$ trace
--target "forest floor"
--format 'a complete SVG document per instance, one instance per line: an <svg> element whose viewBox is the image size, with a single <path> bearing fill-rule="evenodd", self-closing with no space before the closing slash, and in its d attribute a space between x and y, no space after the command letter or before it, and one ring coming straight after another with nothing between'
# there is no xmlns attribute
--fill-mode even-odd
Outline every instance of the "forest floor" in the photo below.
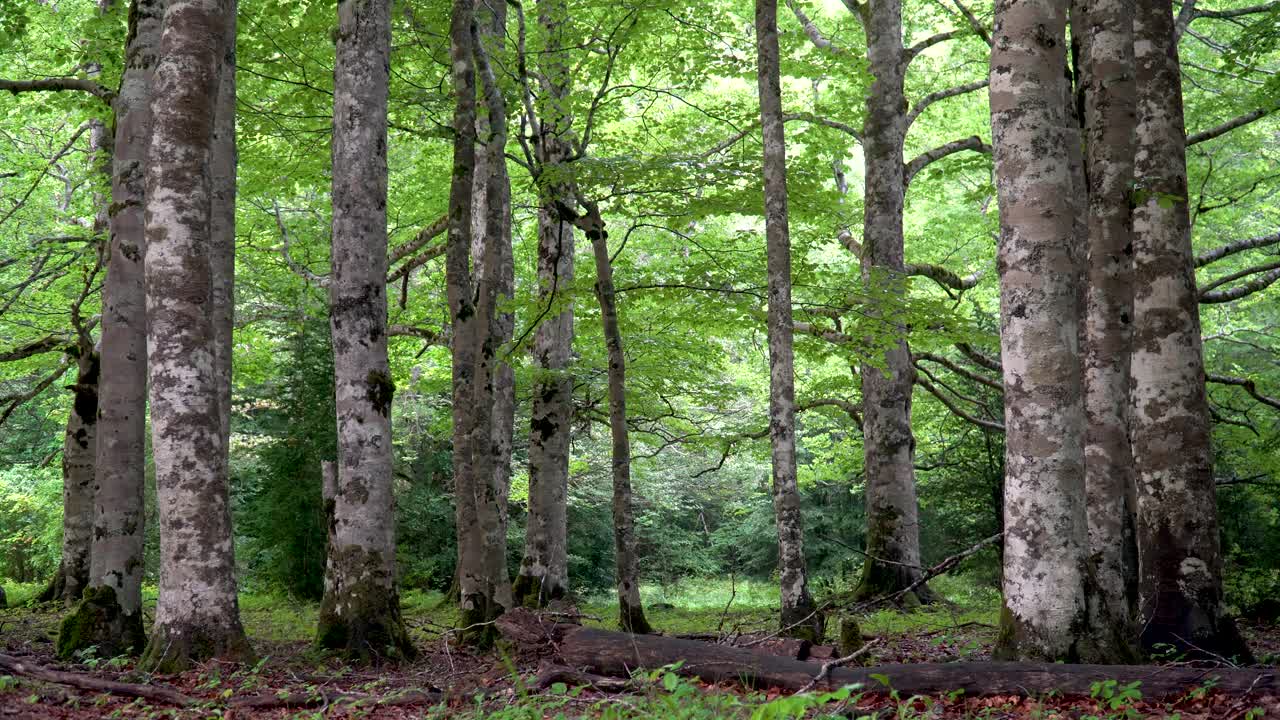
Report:
<svg viewBox="0 0 1280 720"><path fill-rule="evenodd" d="M1078 718L1084 720L1129 720L1174 717L1184 720L1252 720L1280 716L1280 697L1235 697L1214 691L1211 681L1172 701L1150 702L1135 688L1111 683L1096 687L1092 697L965 696L943 690L932 696L901 697L896 694L852 692L790 696L776 690L746 691L739 687L708 685L658 670L637 678L625 694L607 693L555 683L542 691L531 688L537 661L497 650L477 655L450 644L455 613L437 594L408 592L403 599L405 619L421 652L413 664L361 669L316 654L309 645L316 617L316 605L278 596L244 594L240 597L243 622L261 660L254 666L232 666L214 662L185 673L161 678L141 677L128 658L98 658L89 653L68 664L53 658L53 643L63 608L54 604L30 605L24 602L36 588L8 586L11 608L0 611L0 652L33 664L108 680L168 686L200 701L185 708L0 674L0 718L330 718L453 718L499 720L573 718L701 720L715 718L834 718L976 720ZM887 609L858 618L864 635L877 637L873 663L937 663L988 659L996 632L997 602L994 592L977 590L950 577L935 585L953 602L908 614ZM764 632L776 621L771 588L758 584L688 583L677 591L646 593L649 617L656 629L670 635ZM1272 664L1280 655L1280 626L1242 625L1257 656ZM233 706L233 698L331 698L309 708L246 708ZM612 628L617 608L602 599L579 604L584 624ZM443 701L434 704L410 700L414 691L443 691Z"/></svg>

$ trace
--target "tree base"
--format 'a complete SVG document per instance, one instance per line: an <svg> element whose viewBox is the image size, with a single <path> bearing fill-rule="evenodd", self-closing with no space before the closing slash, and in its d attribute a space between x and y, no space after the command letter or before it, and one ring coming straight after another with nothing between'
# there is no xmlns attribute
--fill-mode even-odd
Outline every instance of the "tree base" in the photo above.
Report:
<svg viewBox="0 0 1280 720"><path fill-rule="evenodd" d="M544 608L554 601L564 598L568 592L563 586L546 582L545 578L541 578L520 574L515 580L512 586L513 601L515 606L536 609Z"/></svg>
<svg viewBox="0 0 1280 720"><path fill-rule="evenodd" d="M316 645L319 649L340 654L348 660L363 663L386 661L409 661L417 657L417 651L409 637L399 610L398 596L393 593L394 601L374 612L354 613L344 616L334 611L329 602L323 602L317 628Z"/></svg>
<svg viewBox="0 0 1280 720"><path fill-rule="evenodd" d="M57 656L64 661L73 658L77 652L96 646L98 657L114 657L119 655L139 653L145 647L146 639L141 612L126 614L118 603L114 589L108 586L86 588L80 602L61 622L56 645Z"/></svg>
<svg viewBox="0 0 1280 720"><path fill-rule="evenodd" d="M810 602L794 608L783 608L781 612L781 629L779 635L808 641L812 644L822 644L825 631L825 616Z"/></svg>
<svg viewBox="0 0 1280 720"><path fill-rule="evenodd" d="M889 597L908 588L920 578L920 570L916 569L879 562L868 558L858 585L853 594L853 601L857 603ZM939 599L927 584L921 584L910 592L904 593L896 602L904 610L913 610L921 606L935 603Z"/></svg>
<svg viewBox="0 0 1280 720"><path fill-rule="evenodd" d="M215 625L173 624L165 626L157 625L138 664L140 670L160 674L169 674L183 672L206 660L216 658L236 663L250 663L257 659L238 620L231 625Z"/></svg>
<svg viewBox="0 0 1280 720"><path fill-rule="evenodd" d="M646 618L642 607L638 605L633 606L620 599L619 618L619 626L622 631L634 634L652 634L653 630Z"/></svg>
<svg viewBox="0 0 1280 720"><path fill-rule="evenodd" d="M50 602L61 599L65 593L66 581L64 566L60 563L55 573L46 586L36 598L36 601L41 603Z"/></svg>

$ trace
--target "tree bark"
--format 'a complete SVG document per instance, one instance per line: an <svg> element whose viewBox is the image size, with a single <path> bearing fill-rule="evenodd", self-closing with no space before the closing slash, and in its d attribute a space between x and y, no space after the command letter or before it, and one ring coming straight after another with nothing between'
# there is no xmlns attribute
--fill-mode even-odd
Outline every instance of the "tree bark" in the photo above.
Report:
<svg viewBox="0 0 1280 720"><path fill-rule="evenodd" d="M234 314L234 290L237 170L238 156L236 140L236 74L237 0L225 0L228 6L226 17L228 44L221 58L220 78L214 111L213 142L210 161L212 204L210 254L213 322L214 330L215 374L218 384L220 432L223 444L221 453L229 460Z"/></svg>
<svg viewBox="0 0 1280 720"><path fill-rule="evenodd" d="M1136 469L1141 645L1149 650L1164 643L1194 655L1209 653L1250 661L1250 652L1222 606L1222 560L1219 542L1201 335L1191 243L1180 71L1171 4L1166 0L1144 0L1137 5L1134 27L1137 75L1137 118L1136 190L1133 233L1136 270L1131 398L1132 448Z"/></svg>
<svg viewBox="0 0 1280 720"><path fill-rule="evenodd" d="M386 330L387 220L387 113L391 32L389 0L347 0L338 6L332 158L333 198L330 291L330 316L335 372L335 396L338 428L337 491L334 503L334 540L327 559L325 582L317 631L317 645L364 661L380 657L411 658L416 654L401 618L396 578L391 416L394 387L389 368Z"/></svg>
<svg viewBox="0 0 1280 720"><path fill-rule="evenodd" d="M1065 44L1066 6L1049 0L997 0L990 91L994 155L1001 222L998 262L1001 288L1001 340L1005 394L1006 464L1004 511L1006 529L1003 578L1004 606L996 658L1078 662L1092 657L1084 629L1088 614L1084 590L1087 548L1087 524L1084 505L1084 413L1078 345L1077 292L1084 249L1077 247L1070 144L1077 141L1078 128L1069 111Z"/></svg>
<svg viewBox="0 0 1280 720"><path fill-rule="evenodd" d="M632 497L631 472L631 453L626 405L626 359L619 324L615 290L605 225L597 207L591 204L586 217L585 234L592 244L597 276L595 290L600 306L608 360L609 419L611 438L612 482L612 507L615 553L615 579L619 604L619 625L623 631L640 634L653 632L644 614L640 593L637 545Z"/></svg>
<svg viewBox="0 0 1280 720"><path fill-rule="evenodd" d="M563 178L573 121L567 101L572 86L562 38L569 11L564 0L538 0L538 21L548 38L539 66L544 111L539 119L540 134L535 140L540 188L537 267L539 283L538 307L548 309L548 316L538 325L533 342L534 380L529 447L529 508L524 555L514 589L516 603L536 608L565 595L568 590L567 553L567 487L571 435L573 379L571 367L574 320L571 290L574 273L574 227L560 217L560 205L573 205L573 197Z"/></svg>
<svg viewBox="0 0 1280 720"><path fill-rule="evenodd" d="M477 153L476 68L484 75L484 93L491 123L485 145L490 162L505 143L505 113L492 70L472 28L475 11L475 0L455 0L450 30L454 88L456 96L454 162L450 198L447 255L447 289L454 328L453 355L453 455L461 619L464 628L463 640L484 646L490 643L495 634L489 622L504 612L505 559L497 557L500 517L497 508L495 459L492 452L494 411L493 382L497 352L494 310L498 273L488 272L474 278L469 267L473 245ZM485 181L485 239L481 268L498 268L506 214L505 183Z"/></svg>
<svg viewBox="0 0 1280 720"><path fill-rule="evenodd" d="M1113 627L1131 637L1136 609L1137 564L1134 519L1135 492L1133 458L1129 440L1129 374L1132 345L1133 297L1133 247L1130 195L1133 180L1136 124L1132 6L1120 0L1091 0L1081 19L1073 8L1073 36L1079 41L1084 115L1088 209L1088 232L1083 353L1086 424L1085 475L1090 554L1094 563L1097 596L1090 608L1094 628Z"/></svg>
<svg viewBox="0 0 1280 720"><path fill-rule="evenodd" d="M154 630L140 666L153 670L175 671L212 656L240 661L253 656L239 619L226 461L223 457L211 285L212 206L210 170L216 98L220 80L220 68L227 46L227 0L171 0L164 13L151 109L154 122L146 168L146 284L151 412L161 536L161 574Z"/></svg>
<svg viewBox="0 0 1280 720"><path fill-rule="evenodd" d="M94 499L98 396L100 369L99 355L87 333L83 333L76 347L77 373L76 382L70 386L72 401L65 432L63 451L63 536L60 572L63 577L60 599L70 606L80 599L90 580L90 572Z"/></svg>
<svg viewBox="0 0 1280 720"><path fill-rule="evenodd" d="M144 281L146 187L145 166L152 131L151 86L159 50L163 0L134 0L130 8L128 41L120 90L115 101L115 134L112 164L112 202L109 214L111 242L103 299L96 460L96 485L90 570L90 589L113 607L106 623L80 625L94 632L81 632L74 644L67 634L69 653L93 645L105 656L141 650L145 640L141 607L144 529L145 420L147 395L146 300ZM72 622L86 609L79 608L63 623Z"/></svg>
<svg viewBox="0 0 1280 720"><path fill-rule="evenodd" d="M781 595L781 625L787 633L814 641L822 636L822 616L817 611L808 589L803 542L803 526L796 472L793 324L791 304L791 268L784 126L782 110L776 0L757 0L755 9L758 67L758 87L764 145L763 170L767 252L768 296L768 338L770 366L770 437L772 453L773 499L778 536Z"/></svg>
<svg viewBox="0 0 1280 720"><path fill-rule="evenodd" d="M1101 665L1070 665L1047 663L976 662L885 665L861 668L832 668L826 678L815 684L820 667L815 663L702 642L658 636L631 635L592 628L572 628L559 643L559 654L565 665L615 677L631 677L637 668L655 669L679 663L674 672L710 683L733 682L759 689L776 688L793 693L807 687L823 692L854 684L871 693L896 693L902 697L961 691L967 696L1006 695L1038 695L1052 691L1071 697L1092 697L1096 683L1112 679L1124 685L1138 680L1145 701L1182 697L1214 677L1216 690L1235 695L1274 693L1280 685L1280 674L1271 669L1215 669L1145 666Z"/></svg>
<svg viewBox="0 0 1280 720"><path fill-rule="evenodd" d="M920 577L919 519L913 457L915 442L911 426L911 402L915 376L903 326L893 326L898 339L884 357L884 367L863 362L860 373L862 383L867 556L856 596L860 599L880 596L902 590ZM869 93L862 138L865 161L865 205L863 271L865 281L882 287L887 296L906 299L903 222L905 190L903 155L907 128L904 80L907 63L902 38L901 0L870 0L865 16L869 66L874 79ZM910 596L924 603L933 600L927 586L922 585Z"/></svg>
<svg viewBox="0 0 1280 720"><path fill-rule="evenodd" d="M493 327L495 347L503 347L512 341L514 334L514 315L508 308L514 294L514 262L512 241L511 188L506 163L506 104L499 88L490 96L489 80L482 71L487 112L477 117L477 148L475 176L473 182L473 221L472 258L477 283L493 282L495 297ZM493 513L490 536L485 541L486 566L491 577L498 605L507 608L513 606L511 581L506 562L507 549L508 503L512 470L511 464L516 404L514 370L509 363L499 360L493 371L493 391L490 450L493 464L492 484L493 502L482 506L485 513ZM476 6L476 53L491 59L504 48L506 28L506 5L501 3L483 3ZM496 266L491 270L485 263L486 253L492 243L496 252Z"/></svg>

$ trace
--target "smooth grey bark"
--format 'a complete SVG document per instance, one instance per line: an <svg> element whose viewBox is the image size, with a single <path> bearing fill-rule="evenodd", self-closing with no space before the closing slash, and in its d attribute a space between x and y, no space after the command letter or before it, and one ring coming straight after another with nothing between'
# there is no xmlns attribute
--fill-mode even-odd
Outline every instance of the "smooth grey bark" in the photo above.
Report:
<svg viewBox="0 0 1280 720"><path fill-rule="evenodd" d="M158 57L163 0L134 0L130 8L129 34L120 89L114 102L115 132L112 165L112 201L109 217L111 239L103 295L93 530L88 594L102 599L104 621L86 623L78 618L93 608L79 608L66 618L59 639L59 652L97 646L103 656L140 651L145 641L141 605L144 529L145 422L147 393L144 257L146 250L145 223L145 169L152 124L150 104L152 79ZM79 625L79 629L68 633L68 624Z"/></svg>
<svg viewBox="0 0 1280 720"><path fill-rule="evenodd" d="M454 161L450 197L446 271L448 297L454 329L453 352L453 456L461 616L464 641L486 646L496 637L491 621L505 610L503 592L507 579L505 561L494 552L500 542L501 518L497 508L493 446L493 386L498 350L495 311L498 273L488 272L473 278L470 266L473 244L477 157L476 75L481 72L489 122L485 145L491 163L505 144L505 111L493 73L473 25L475 0L455 0L450 32L454 87L456 99ZM498 268L506 215L506 184L485 181L485 239L480 268Z"/></svg>
<svg viewBox="0 0 1280 720"><path fill-rule="evenodd" d="M227 37L231 38L221 59L220 78L215 108L213 145L210 160L212 204L210 261L211 267L212 308L215 337L215 370L218 383L220 422L220 431L223 442L222 455L229 457L232 379L234 308L235 233L236 229L235 212L238 156L236 141L236 72L237 0L225 0L227 4Z"/></svg>
<svg viewBox="0 0 1280 720"><path fill-rule="evenodd" d="M59 571L61 578L58 598L69 606L80 599L90 580L90 572L94 499L98 397L100 370L99 355L86 331L81 329L74 351L77 367L76 382L68 387L73 395L64 437L62 466L63 476L63 535L61 560Z"/></svg>
<svg viewBox="0 0 1280 720"><path fill-rule="evenodd" d="M529 606L541 606L568 593L567 548L567 488L571 434L573 378L571 368L574 317L571 290L574 272L574 227L560 217L559 205L572 205L573 198L565 179L565 161L570 154L573 119L568 104L571 82L562 34L569 13L565 0L538 0L538 22L548 37L538 66L543 108L534 145L539 173L539 196L537 271L539 283L538 307L548 309L548 316L540 322L534 334L532 354L535 369L529 443L529 503L524 555L514 589L516 603Z"/></svg>
<svg viewBox="0 0 1280 720"><path fill-rule="evenodd" d="M493 340L497 347L503 347L513 341L515 318L509 307L514 294L514 262L512 238L511 190L505 155L507 134L504 127L492 128L494 118L502 126L506 121L506 102L499 88L490 94L490 80L482 70L486 112L478 115L476 124L478 144L473 182L472 237L472 261L477 285L492 279L495 296ZM495 516L496 525L484 543L487 571L495 588L497 604L506 609L513 606L511 580L506 566L508 511L516 402L514 370L508 362L499 358L493 372L493 393L490 443L493 468L493 501L478 507ZM477 4L475 24L478 30L475 51L487 58L498 56L504 48L507 12L505 3L484 2ZM491 243L496 245L496 267L492 270L485 265L486 251ZM490 193L496 200L490 205Z"/></svg>
<svg viewBox="0 0 1280 720"><path fill-rule="evenodd" d="M615 582L618 595L620 628L625 632L645 634L653 632L644 614L639 585L639 561L635 528L631 479L631 453L626 404L626 359L619 322L611 258L608 247L608 235L597 205L591 204L587 206L588 213L579 225L592 244L597 276L595 291L600 307L608 360L609 421L611 437L612 507L615 553Z"/></svg>
<svg viewBox="0 0 1280 720"><path fill-rule="evenodd" d="M396 576L391 409L395 387L390 375L387 345L386 277L387 273L387 114L391 33L389 0L347 0L338 6L332 154L332 214L330 294L330 322L334 355L338 486L334 500L332 540L326 563L325 583L317 629L317 646L363 660L378 658L411 658L416 654L401 618Z"/></svg>
<svg viewBox="0 0 1280 720"><path fill-rule="evenodd" d="M1084 249L1077 246L1076 210L1074 206L1071 144L1078 141L1078 127L1069 110L1065 43L1066 5L1050 0L996 0L990 91L994 155L1001 222L998 262L1001 290L1001 331L1006 425L1005 534L1003 578L1004 605L995 656L1002 659L1083 661L1093 657L1086 628L1087 523L1084 504L1084 412L1078 340L1078 286Z"/></svg>
<svg viewBox="0 0 1280 720"><path fill-rule="evenodd" d="M165 9L151 103L153 126L145 172L147 249L145 267L152 434L159 511L161 570L154 629L140 665L150 670L175 671L212 656L237 661L253 657L239 619L227 472L221 430L211 285L212 208L210 166L220 68L227 45L227 0L171 0Z"/></svg>
<svg viewBox="0 0 1280 720"><path fill-rule="evenodd" d="M1091 622L1096 629L1112 626L1131 638L1136 608L1135 492L1133 458L1129 442L1129 377L1133 322L1133 245L1130 196L1134 175L1136 117L1132 5L1122 0L1088 0L1082 14L1073 7L1073 37L1078 44L1088 185L1088 227L1083 348L1086 425L1085 474L1090 555L1093 559L1096 597L1090 606Z"/></svg>
<svg viewBox="0 0 1280 720"><path fill-rule="evenodd" d="M1164 643L1194 656L1210 654L1251 662L1250 652L1222 605L1221 564L1201 333L1187 202L1188 193L1180 70L1171 3L1167 0L1141 0L1137 5L1134 25L1137 92L1137 136L1135 205L1133 227L1136 274L1134 306L1134 348L1131 371L1131 434L1138 495L1139 623L1144 650Z"/></svg>
<svg viewBox="0 0 1280 720"><path fill-rule="evenodd" d="M791 299L791 269L784 123L782 110L776 0L757 0L755 10L758 68L757 75L763 138L763 171L767 253L768 295L768 338L770 366L770 437L772 453L773 499L778 537L781 596L781 626L787 634L819 641L823 635L823 621L808 590L803 541L803 527L796 471L793 325Z"/></svg>
<svg viewBox="0 0 1280 720"><path fill-rule="evenodd" d="M915 442L911 426L911 403L915 376L907 343L901 338L885 353L883 367L863 362L860 371L862 390L867 559L855 596L861 599L884 596L911 586L920 578L919 517L913 457ZM868 62L874 79L867 97L867 110L861 139L865 160L865 203L862 264L864 279L894 297L906 297L903 221L906 185L903 154L908 126L904 85L907 60L903 45L901 0L870 0L863 15L868 45ZM927 585L920 585L910 594L912 599L928 602L933 599ZM904 339L906 328L895 324L895 334Z"/></svg>

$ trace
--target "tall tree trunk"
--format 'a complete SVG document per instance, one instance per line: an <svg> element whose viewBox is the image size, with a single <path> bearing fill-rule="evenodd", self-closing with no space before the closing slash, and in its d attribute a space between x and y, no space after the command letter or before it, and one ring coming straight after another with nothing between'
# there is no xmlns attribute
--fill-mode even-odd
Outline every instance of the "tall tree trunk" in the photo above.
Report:
<svg viewBox="0 0 1280 720"><path fill-rule="evenodd" d="M1132 370L1132 450L1137 471L1140 628L1142 645L1147 650L1164 643L1193 654L1210 653L1250 661L1250 652L1222 606L1222 567L1211 456L1209 414L1205 392L1201 334L1188 214L1184 124L1179 64L1171 3L1167 0L1142 0L1137 6L1134 27L1137 74L1137 195L1134 214L1134 256L1136 267Z"/></svg>
<svg viewBox="0 0 1280 720"><path fill-rule="evenodd" d="M494 339L497 348L512 342L514 334L514 315L508 307L514 293L514 263L512 241L511 190L505 155L507 134L504 127L493 128L494 118L501 126L506 120L505 99L497 87L490 96L489 80L481 73L485 81L484 90L488 112L477 117L477 137L481 143L477 148L475 176L473 180L472 239L472 258L477 285L492 280L495 294ZM493 464L493 503L483 509L495 514L491 538L485 542L486 565L495 584L498 604L506 609L513 605L511 580L506 566L508 511L516 400L514 370L509 363L500 360L494 369L490 451ZM489 58L499 54L505 44L506 4L485 2L476 6L476 51ZM493 270L485 265L485 257L490 245L494 245L497 261ZM497 200L491 207L489 200L491 192Z"/></svg>
<svg viewBox="0 0 1280 720"><path fill-rule="evenodd" d="M548 315L535 330L532 353L535 367L529 448L529 507L524 555L514 589L516 603L537 607L565 595L568 589L567 556L567 489L571 433L573 380L570 369L574 331L573 304L568 292L574 279L574 227L562 219L559 206L574 204L563 178L573 120L568 104L571 82L562 37L569 10L564 0L538 0L538 21L549 38L539 66L544 110L539 125L542 134L534 140L541 182L538 232L539 307L548 309Z"/></svg>
<svg viewBox="0 0 1280 720"><path fill-rule="evenodd" d="M96 485L88 599L64 620L57 649L66 656L89 646L97 646L104 657L142 649L145 640L141 607L141 582L143 573L145 412L147 391L144 256L146 252L145 223L145 164L151 136L151 84L159 49L163 0L133 0L129 17L129 39L125 52L124 72L115 104L110 254L103 294L96 460Z"/></svg>
<svg viewBox="0 0 1280 720"><path fill-rule="evenodd" d="M499 147L505 147L505 113L492 68L472 26L475 15L475 0L455 0L450 32L454 87L456 97L454 163L450 196L447 277L448 295L454 328L453 365L454 473L461 619L469 629L463 640L487 646L497 634L488 622L504 611L505 560L495 553L501 528L493 447L494 404L493 385L498 349L494 308L497 292L496 272L486 272L473 280L470 266L473 242L477 157L476 69L481 71L490 123L485 145L489 163L495 162ZM485 182L485 244L480 268L498 268L507 210L506 183Z"/></svg>
<svg viewBox="0 0 1280 720"><path fill-rule="evenodd" d="M640 634L653 632L644 614L640 593L637 545L632 498L631 473L631 455L625 393L626 374L624 349L619 325L611 258L609 254L605 225L597 207L590 204L585 221L585 233L592 244L597 276L595 290L600 306L608 359L608 381L613 493L612 497L615 555L615 577L619 603L619 621L622 631Z"/></svg>
<svg viewBox="0 0 1280 720"><path fill-rule="evenodd" d="M1084 249L1078 248L1070 147L1079 133L1066 101L1065 5L1048 0L996 0L990 96L1001 233L998 261L1001 289L1001 340L1005 396L1006 439L1004 605L996 658L1079 662L1093 658L1085 628L1088 614L1084 592L1088 532L1084 503L1084 413L1078 345L1078 283Z"/></svg>
<svg viewBox="0 0 1280 720"><path fill-rule="evenodd" d="M146 170L147 253L145 266L153 439L161 536L161 574L154 629L141 666L171 672L212 656L240 661L253 656L239 619L226 463L223 457L211 287L211 212L210 169L216 99L220 80L220 66L230 38L226 37L226 0L171 0L164 15L151 109L154 122Z"/></svg>
<svg viewBox="0 0 1280 720"><path fill-rule="evenodd" d="M220 77L215 109L213 146L210 163L212 203L211 236L212 307L215 339L215 372L218 383L220 426L224 457L229 456L230 426L232 395L232 357L233 353L236 187L238 156L236 141L236 74L237 0L225 0L228 6L226 17L228 44L221 58Z"/></svg>
<svg viewBox="0 0 1280 720"><path fill-rule="evenodd" d="M1083 95L1088 201L1088 233L1083 351L1086 424L1085 470L1090 555L1094 558L1097 598L1090 606L1094 626L1123 628L1123 634L1131 637L1136 608L1136 550L1134 534L1134 470L1129 438L1129 381L1133 312L1133 255L1130 192L1134 176L1135 102L1133 19L1130 5L1122 0L1090 0L1082 18L1073 7L1073 40L1078 43Z"/></svg>
<svg viewBox="0 0 1280 720"><path fill-rule="evenodd" d="M781 595L781 625L788 634L818 640L822 635L822 616L817 612L808 589L803 544L803 527L796 473L793 328L791 302L791 270L785 144L782 110L776 0L757 0L755 11L758 58L758 83L764 145L763 163L764 197L767 241L768 305L768 338L770 363L770 436L772 452L773 498L778 536Z"/></svg>
<svg viewBox="0 0 1280 720"><path fill-rule="evenodd" d="M63 578L61 598L69 607L80 599L89 583L90 573L94 496L98 399L100 368L99 355L86 332L77 344L77 380L71 387L72 401L64 438L63 461L64 503L62 557L60 569Z"/></svg>
<svg viewBox="0 0 1280 720"><path fill-rule="evenodd" d="M411 658L416 654L401 617L396 578L391 416L394 386L389 369L386 329L387 222L387 113L391 32L389 0L347 0L338 6L332 158L332 220L330 302L338 434L338 486L334 504L334 541L327 560L325 584L317 630L317 646L364 660L386 655Z"/></svg>
<svg viewBox="0 0 1280 720"><path fill-rule="evenodd" d="M920 578L919 517L913 458L915 442L911 426L911 407L914 373L906 340L899 339L885 355L883 367L866 363L861 366L864 448L867 559L856 596L862 598L877 597L907 588ZM907 62L902 42L901 0L871 0L865 15L869 65L874 79L868 98L862 140L865 159L865 205L863 271L866 282L881 286L889 297L905 298L905 268L903 224L905 185L903 155L906 130L904 79ZM933 597L926 584L911 593L918 601L929 602ZM895 335L905 336L905 328L896 324Z"/></svg>

